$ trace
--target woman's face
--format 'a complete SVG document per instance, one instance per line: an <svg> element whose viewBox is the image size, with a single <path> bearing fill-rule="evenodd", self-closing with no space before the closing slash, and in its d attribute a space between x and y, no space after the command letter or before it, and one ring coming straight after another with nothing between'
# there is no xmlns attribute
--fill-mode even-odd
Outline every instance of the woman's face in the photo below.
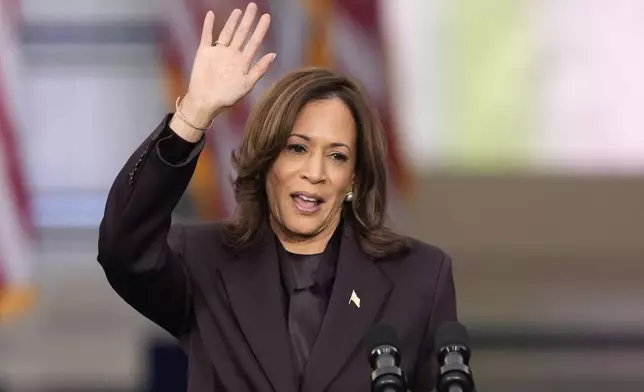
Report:
<svg viewBox="0 0 644 392"><path fill-rule="evenodd" d="M271 216L271 223L275 229L290 237L307 238L314 237L321 233L332 233L339 223L344 200L346 193L352 190L357 150L356 145L356 125L350 110L340 98L334 98L312 102L304 106L295 123L286 146L281 152L267 174L266 187Z"/></svg>

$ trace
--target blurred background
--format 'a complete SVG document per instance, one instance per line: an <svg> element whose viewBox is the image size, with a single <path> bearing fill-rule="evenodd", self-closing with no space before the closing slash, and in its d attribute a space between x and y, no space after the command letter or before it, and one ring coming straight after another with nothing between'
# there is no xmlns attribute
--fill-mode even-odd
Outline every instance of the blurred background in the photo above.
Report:
<svg viewBox="0 0 644 392"><path fill-rule="evenodd" d="M379 107L389 132L393 224L404 232L442 247L453 256L460 318L471 330L474 352L472 363L480 391L575 391L644 390L644 109L644 1L630 0L258 0L259 7L274 17L266 49L279 53L271 71L248 98L218 119L189 189L176 212L176 220L195 221L226 217L233 207L228 181L230 152L239 140L248 110L269 85L286 72L308 64L331 66L362 81ZM97 230L110 184L132 151L174 107L175 98L184 91L205 10L216 11L220 28L231 9L248 5L240 0L0 0L0 390L15 392L182 391L182 366L171 340L122 301L108 285L96 260Z"/></svg>

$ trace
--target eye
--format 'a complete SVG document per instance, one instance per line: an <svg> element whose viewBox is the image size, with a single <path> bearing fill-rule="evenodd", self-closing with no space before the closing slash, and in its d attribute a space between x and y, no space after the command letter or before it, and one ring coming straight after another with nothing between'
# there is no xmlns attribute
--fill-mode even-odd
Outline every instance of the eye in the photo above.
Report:
<svg viewBox="0 0 644 392"><path fill-rule="evenodd" d="M345 155L344 154L335 152L336 153L332 153L331 156L334 160L336 160L340 162L346 162L348 159L349 158Z"/></svg>
<svg viewBox="0 0 644 392"><path fill-rule="evenodd" d="M306 147L300 144L291 144L286 147L288 151L298 154L302 154L302 153L306 152Z"/></svg>

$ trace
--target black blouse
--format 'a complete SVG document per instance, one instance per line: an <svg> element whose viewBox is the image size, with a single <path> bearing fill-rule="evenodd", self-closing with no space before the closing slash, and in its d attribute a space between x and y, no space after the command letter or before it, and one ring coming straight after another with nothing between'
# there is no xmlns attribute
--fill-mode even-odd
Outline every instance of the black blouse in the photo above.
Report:
<svg viewBox="0 0 644 392"><path fill-rule="evenodd" d="M330 298L335 275L340 240L339 229L338 229L322 254L302 255L289 252L277 241L281 278L284 291L284 301L287 321L291 342L292 359L298 386L322 324Z"/></svg>

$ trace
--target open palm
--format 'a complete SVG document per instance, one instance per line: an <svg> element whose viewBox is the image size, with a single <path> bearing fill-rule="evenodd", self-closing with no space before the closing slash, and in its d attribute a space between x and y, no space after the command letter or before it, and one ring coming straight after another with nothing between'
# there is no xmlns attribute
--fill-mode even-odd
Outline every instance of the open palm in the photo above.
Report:
<svg viewBox="0 0 644 392"><path fill-rule="evenodd" d="M248 38L254 20L257 13L257 7L254 3L250 3L243 14L241 10L235 9L230 15L217 40L213 42L213 32L215 16L212 11L207 13L204 22L200 44L195 57L188 90L191 101L199 103L204 111L214 113L223 108L232 106L251 91L258 81L267 71L276 54L270 53L265 55L253 65L253 61L262 43L270 25L270 16L266 14L262 15L252 35Z"/></svg>

